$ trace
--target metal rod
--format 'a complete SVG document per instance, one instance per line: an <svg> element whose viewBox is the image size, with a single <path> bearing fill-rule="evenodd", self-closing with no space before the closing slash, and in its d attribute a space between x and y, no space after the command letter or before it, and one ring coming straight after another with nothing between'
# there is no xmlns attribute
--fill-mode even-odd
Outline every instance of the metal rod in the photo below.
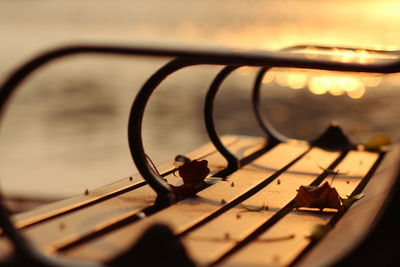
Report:
<svg viewBox="0 0 400 267"><path fill-rule="evenodd" d="M142 176L157 193L157 199L156 203L159 205L167 205L171 204L175 201L175 197L171 189L171 188L163 178L155 172L147 160L143 145L142 134L142 124L144 111L150 97L153 92L164 79L178 70L191 65L191 63L184 59L175 59L168 63L156 72L149 78L138 93L132 106L129 118L128 129L128 138L131 155L135 163L138 170Z"/></svg>
<svg viewBox="0 0 400 267"><path fill-rule="evenodd" d="M382 54L389 55L393 55L397 56L400 55L400 50L386 50L378 49L360 48L341 46L333 46L313 45L296 45L294 46L290 46L283 49L278 50L287 52L285 51L303 50L307 49L324 50L328 50L339 49L355 51L363 51Z"/></svg>
<svg viewBox="0 0 400 267"><path fill-rule="evenodd" d="M158 84L171 73L183 67L195 65L227 65L236 66L279 67L328 70L335 71L344 71L378 73L394 73L400 71L400 60L392 59L379 59L378 63L365 64L336 62L331 60L311 59L307 58L305 54L298 54L282 52L241 52L221 50L169 49L154 47L133 47L111 46L83 45L81 46L73 46L56 49L38 56L15 70L0 87L0 116L4 116L6 105L17 87L36 70L56 59L68 56L82 54L89 54L131 56L144 56L180 58L168 64L157 74L153 75L139 93L131 110L131 118L129 122L129 141L134 160L141 174L157 192L159 197L159 202L168 203L173 202L173 196L169 187L161 178L156 176L145 159L141 131L141 126L144 108L152 92ZM0 222L6 235L12 240L17 251L26 251L28 257L35 259L43 266L64 265L60 262L54 262L48 258L36 253L35 249L28 243L22 244L25 240L14 227L2 203L0 203ZM138 142L139 146L134 145Z"/></svg>
<svg viewBox="0 0 400 267"><path fill-rule="evenodd" d="M272 145L289 140L289 138L283 135L273 127L272 123L267 119L263 119L260 113L260 92L263 78L266 73L271 68L263 67L258 73L255 81L252 93L252 101L253 111L259 125L267 136L268 138L268 145Z"/></svg>
<svg viewBox="0 0 400 267"><path fill-rule="evenodd" d="M272 145L280 142L284 142L290 139L279 132L272 124L267 118L262 118L260 111L260 96L262 81L267 72L272 69L269 67L262 67L259 71L255 80L252 95L252 99L253 111L256 117L257 121L259 125L267 136L270 141ZM279 50L281 52L290 52L307 49L324 50L342 49L355 51L360 50L381 54L390 55L400 55L400 51L392 51L369 49L362 49L346 47L337 47L314 45L297 45L293 46L289 46Z"/></svg>
<svg viewBox="0 0 400 267"><path fill-rule="evenodd" d="M216 131L215 126L214 119L213 121L214 101L215 97L221 85L226 78L230 74L240 66L227 66L220 71L215 78L210 86L208 91L206 95L204 109L204 116L206 128L210 139L219 152L223 155L228 162L227 166L221 173L220 171L218 176L225 177L235 171L240 167L239 159L228 150L223 144Z"/></svg>

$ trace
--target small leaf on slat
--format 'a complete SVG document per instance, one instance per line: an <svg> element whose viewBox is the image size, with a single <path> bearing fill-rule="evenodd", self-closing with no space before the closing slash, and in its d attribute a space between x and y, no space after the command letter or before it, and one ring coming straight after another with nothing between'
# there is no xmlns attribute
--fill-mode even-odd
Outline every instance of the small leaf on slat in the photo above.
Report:
<svg viewBox="0 0 400 267"><path fill-rule="evenodd" d="M323 209L326 208L332 208L338 210L342 209L340 197L335 188L333 188L326 182L321 186L300 186L297 194L294 200L294 207L297 208L303 207Z"/></svg>
<svg viewBox="0 0 400 267"><path fill-rule="evenodd" d="M343 208L346 209L350 208L351 206L352 205L357 201L364 197L364 195L365 194L362 193L358 194L354 196L347 196L347 198L345 199L341 198Z"/></svg>

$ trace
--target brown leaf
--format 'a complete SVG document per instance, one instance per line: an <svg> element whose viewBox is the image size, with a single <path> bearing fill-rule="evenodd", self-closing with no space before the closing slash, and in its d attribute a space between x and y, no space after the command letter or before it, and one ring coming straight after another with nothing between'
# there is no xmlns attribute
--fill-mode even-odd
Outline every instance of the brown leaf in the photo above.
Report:
<svg viewBox="0 0 400 267"><path fill-rule="evenodd" d="M297 194L294 200L294 207L301 207L316 208L320 209L329 208L340 210L342 209L341 200L339 195L335 188L331 187L327 181L321 186L300 186Z"/></svg>
<svg viewBox="0 0 400 267"><path fill-rule="evenodd" d="M180 176L183 180L185 184L189 184L195 186L203 181L210 172L210 170L207 166L209 161L205 160L200 161L194 160L192 160L179 167L179 174Z"/></svg>
<svg viewBox="0 0 400 267"><path fill-rule="evenodd" d="M185 163L178 169L180 177L181 177L184 183L183 185L177 187L171 185L172 188L175 194L179 196L184 197L192 195L196 192L197 187L203 182L206 177L210 172L210 170L207 166L209 161L205 160L198 161L196 160L192 160Z"/></svg>

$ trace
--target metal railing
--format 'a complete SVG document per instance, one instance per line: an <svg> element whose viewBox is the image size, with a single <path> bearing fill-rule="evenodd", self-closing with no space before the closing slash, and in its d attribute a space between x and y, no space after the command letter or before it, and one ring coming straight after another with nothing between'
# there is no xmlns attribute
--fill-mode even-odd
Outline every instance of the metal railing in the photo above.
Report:
<svg viewBox="0 0 400 267"><path fill-rule="evenodd" d="M146 157L142 139L142 121L147 103L154 91L169 75L184 68L199 65L214 65L225 66L217 75L210 86L205 98L204 115L206 128L211 141L228 162L226 168L217 175L224 177L240 168L241 161L226 148L218 136L213 118L213 112L214 100L221 85L228 76L240 67L251 66L260 68L252 89L252 103L255 116L260 126L266 134L266 143L265 148L270 148L280 142L286 141L287 137L283 136L266 120L262 118L259 111L261 82L267 71L274 67L309 69L373 73L393 73L400 72L400 60L396 58L381 58L372 63L367 64L338 62L327 58L320 59L307 57L306 53L293 53L293 51L303 50L309 46L296 46L284 49L278 52L241 52L218 50L166 49L162 48L86 45L60 48L40 55L23 65L10 75L8 79L2 84L0 91L0 114L3 115L7 104L20 84L41 67L55 60L68 56L87 54L137 56L174 58L152 75L145 83L138 93L131 108L128 126L128 139L132 158L140 174L157 194L156 205L166 206L176 202L176 197L168 184L152 167ZM5 264L16 265L26 262L33 262L37 265L44 266L103 266L108 264L98 263L71 262L45 256L26 240L15 228L4 205L0 202L0 225L4 233L13 243L15 249L14 256ZM399 55L399 51L386 51L368 50L376 53L389 54L395 56ZM327 50L332 48L313 46L318 49Z"/></svg>

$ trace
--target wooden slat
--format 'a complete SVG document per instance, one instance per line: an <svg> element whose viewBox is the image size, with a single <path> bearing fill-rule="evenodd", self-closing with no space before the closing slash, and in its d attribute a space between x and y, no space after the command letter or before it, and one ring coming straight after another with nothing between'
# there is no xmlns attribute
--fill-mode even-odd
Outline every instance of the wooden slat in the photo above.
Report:
<svg viewBox="0 0 400 267"><path fill-rule="evenodd" d="M392 147L377 170L375 174L362 192L366 195L362 199L355 203L345 215L325 237L322 242L318 243L296 266L326 266L330 265L342 257L361 241L373 224L375 220L380 214L383 205L394 182L397 177L399 169L398 167L400 155L400 148L399 145Z"/></svg>
<svg viewBox="0 0 400 267"><path fill-rule="evenodd" d="M22 228L32 224L58 215L91 203L106 197L139 185L143 185L144 181L139 175L136 175L131 177L124 178L115 182L90 191L91 192L87 195L83 192L79 195L59 201L45 205L33 210L17 214L12 218L17 228ZM190 158L201 157L207 155L216 151L212 144L207 144L186 155ZM236 137L232 136L224 136L222 139L223 143L228 147L240 140ZM169 162L160 166L159 170L163 173L174 168L173 162Z"/></svg>
<svg viewBox="0 0 400 267"><path fill-rule="evenodd" d="M219 182L198 193L196 197L186 199L151 216L127 225L94 239L70 246L69 245L136 214L153 203L155 195L147 185L107 198L111 191L123 190L143 180L126 178L115 183L90 192L89 196L82 195L70 202L66 201L67 209L72 208L73 212L69 212L40 223L31 225L36 220L46 219L64 208L60 203L36 213L26 213L19 217L19 227L25 227L24 234L45 253L58 252L62 256L74 259L96 261L107 261L131 246L150 225L161 222L169 225L181 238L191 257L197 265L207 265L216 261L234 249L239 242L249 236L259 227L275 219L258 238L225 258L217 265L232 266L280 266L290 264L310 242L306 237L315 224L326 224L332 219L333 213L282 209L293 199L299 186L312 183L339 156L339 152L329 152L314 148L283 172L279 171L310 148L303 144L286 143L277 146L251 163L230 175L228 181ZM395 147L388 154L364 191L366 197L354 204L331 232L296 264L302 266L327 266L355 245L370 227L383 202L397 172L397 162L400 152L399 147ZM350 151L335 169L345 174L336 176L332 182L332 175L324 179L333 184L343 198L351 193L378 158L378 153ZM230 148L240 159L262 147L262 140L242 137L229 137L232 142ZM209 148L203 147L188 157L195 158L207 154L211 169L215 172L227 164L219 154L213 154ZM264 204L270 209L259 212L247 212L239 203L252 207L258 207ZM6 241L0 240L1 258L10 247ZM166 177L172 184L181 182L171 174ZM86 205L83 197L87 197L89 202L94 201L95 205ZM168 163L164 170L168 170L174 163ZM74 210L73 205L84 207ZM96 201L97 197L106 199L102 201ZM280 217L275 222L277 213Z"/></svg>
<svg viewBox="0 0 400 267"><path fill-rule="evenodd" d="M225 266L287 266L297 257L311 241L307 238L316 224L327 224L335 213L324 213L316 211L301 211L293 210L260 236L259 238L235 253L220 265ZM378 157L378 153L351 151L337 167L336 169L346 173L345 175L339 175L333 180L331 175L325 179L322 183L326 181L332 182L331 186L336 188L339 194L343 197L350 195L363 178L368 172L376 161ZM281 241L271 242L261 242L258 240L279 240L281 237Z"/></svg>
<svg viewBox="0 0 400 267"><path fill-rule="evenodd" d="M59 246L71 242L100 229L102 229L118 221L133 215L154 202L155 194L148 186L143 186L127 192L123 194L117 194L108 200L108 198L112 193L123 191L134 184L143 183L143 179L137 176L123 179L112 184L90 191L89 196L84 194L44 206L38 209L20 214L13 218L15 220L18 227L27 227L30 229L24 232L41 246L45 246L50 250L54 251L54 247L49 247L44 243L59 241ZM260 138L253 138L249 139L230 136L224 136L222 139L225 145L237 153L238 157L242 156L242 147L250 147L255 150L260 149L263 145L264 141ZM224 160L211 144L207 144L186 155L191 158L197 158L214 157L213 164L210 165L211 170L215 172L223 168L226 164ZM10 253L11 249L8 241L4 237L0 241L0 257L4 256ZM167 163L160 167L166 170L174 168L174 163ZM173 183L181 180L171 176L168 180ZM92 205L86 205L89 203L95 203ZM64 212L73 210L69 213ZM35 225L39 220L39 224Z"/></svg>
<svg viewBox="0 0 400 267"><path fill-rule="evenodd" d="M26 228L23 232L29 238L39 247L44 251L48 253L54 252L84 237L97 232L101 230L138 213L144 208L153 204L156 196L154 192L148 185L136 189L106 200L96 204L64 215L43 223ZM248 151L252 152L261 148L262 144L261 139L243 139L231 145L230 148L235 152L242 149L244 147L248 147ZM218 153L214 153L206 157L209 161L209 168L215 172L219 170L225 163L225 159ZM172 174L165 177L169 182L176 180L175 182L182 182Z"/></svg>
<svg viewBox="0 0 400 267"><path fill-rule="evenodd" d="M143 232L147 228L154 223L158 222L162 222L166 223L172 227L175 233L179 234L211 215L220 210L247 191L263 181L274 173L292 161L306 151L308 147L303 145L299 146L288 144L280 144L256 160L255 164L263 166L262 168L256 166L246 167L236 172L229 177L229 182L222 181L215 184L198 193L196 197L191 198L184 200L145 219L133 224L126 226L92 242L85 244L64 252L65 256L72 258L99 261L105 261L115 256L129 247ZM226 203L225 205L221 203L222 198Z"/></svg>
<svg viewBox="0 0 400 267"><path fill-rule="evenodd" d="M339 152L329 152L318 149L312 149L307 155L301 159L284 173L278 177L279 181L277 180L270 184L250 198L242 203L249 207L259 207L264 204L268 206L269 210L260 212L242 212L246 210L241 205L230 210L211 222L183 238L184 243L188 249L190 254L195 261L201 265L209 263L214 261L236 245L238 241L242 240L255 229L273 216L293 199L299 186L311 184L323 171L321 168L326 168L339 156ZM218 239L220 242L213 242ZM229 228L225 227L229 224Z"/></svg>

